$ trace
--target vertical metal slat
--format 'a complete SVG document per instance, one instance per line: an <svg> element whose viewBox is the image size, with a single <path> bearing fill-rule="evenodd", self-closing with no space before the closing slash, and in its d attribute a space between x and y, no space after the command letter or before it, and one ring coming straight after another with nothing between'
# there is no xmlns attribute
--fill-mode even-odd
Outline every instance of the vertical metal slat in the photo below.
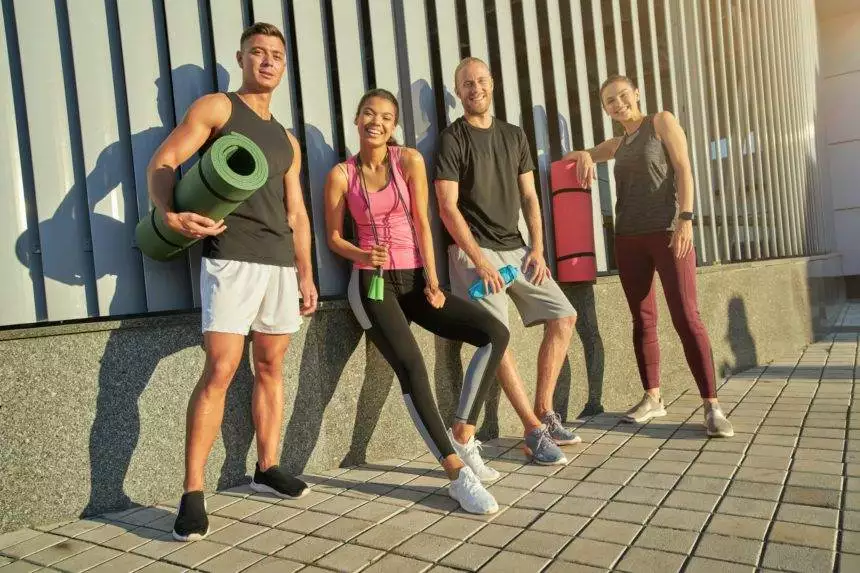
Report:
<svg viewBox="0 0 860 573"><path fill-rule="evenodd" d="M532 115L534 123L537 173L536 179L538 196L540 200L543 227L545 257L550 267L554 267L555 255L553 224L551 205L551 193L549 185L550 151L547 111L543 82L536 0L523 0L522 4L524 20L525 43L529 72L528 77L532 103Z"/></svg>
<svg viewBox="0 0 860 573"><path fill-rule="evenodd" d="M33 158L33 174L47 309L47 318L52 321L88 317L98 313L94 290L95 280L90 254L86 249L90 241L85 191L75 174L69 114L78 112L68 107L69 90L74 89L65 75L72 70L64 70L58 17L65 18L64 14L56 14L54 1L47 0L16 0L14 5L19 41L23 84L31 149L39 151ZM38 35L31 30L41 30Z"/></svg>
<svg viewBox="0 0 860 573"><path fill-rule="evenodd" d="M360 97L368 88L366 75L364 45L362 41L362 35L359 0L333 0L332 5L332 20L336 42L336 52L333 56L337 61L339 83L338 87L342 112L342 127L346 149L344 151L346 155L352 155L359 151L359 141L356 127L354 123L354 111Z"/></svg>
<svg viewBox="0 0 860 573"><path fill-rule="evenodd" d="M685 0L679 0L680 27L685 49L685 71L687 75L686 87L688 93L696 91L697 107L693 108L692 101L688 101L688 108L692 119L691 124L696 123L697 127L696 132L700 132L700 137L697 144L693 136L692 128L690 139L693 149L697 148L704 167L704 182L696 175L697 186L698 212L703 213L703 207L699 193L704 185L711 222L710 228L711 244L713 250L712 258L715 262L721 260L716 231L716 220L713 196L713 183L710 152L710 144L707 131L708 117L708 110L705 100L705 89L703 76L704 68L702 61L700 31L700 20L698 14L698 0L693 3L692 24L695 70L696 68L695 85L689 80L690 68L686 63L687 38L686 33L686 21L683 7ZM701 257L703 262L707 260L703 252ZM702 244L704 252L706 244ZM694 159L694 171L696 163Z"/></svg>
<svg viewBox="0 0 860 573"><path fill-rule="evenodd" d="M731 109L729 105L729 88L726 69L726 45L724 31L722 7L723 0L715 0L716 12L717 48L719 64L719 80L722 96L719 107L724 111L727 154L728 184L730 191L732 214L731 219L734 243L734 258L739 261L742 257L740 233L739 212L737 200L737 186L739 182L735 168L735 150L737 138L732 137L732 126ZM721 150L718 142L718 152L720 156L718 165L722 164ZM725 201L725 190L721 195L724 205ZM724 209L724 222L728 219L725 214L725 206ZM732 257L727 250L727 259ZM728 58L733 62L735 57ZM727 234L730 229L724 228ZM736 77L732 75L733 83ZM730 90L736 94L736 90Z"/></svg>
<svg viewBox="0 0 860 573"><path fill-rule="evenodd" d="M659 54L659 47L657 33L654 0L644 0L647 5L647 11L648 15L652 66L656 100L654 109L661 112L664 108L662 89L662 77ZM667 31L667 40L671 38L671 33Z"/></svg>
<svg viewBox="0 0 860 573"><path fill-rule="evenodd" d="M138 218L127 130L125 101L120 101L118 95L122 89L114 84L121 76L121 64L112 60L111 41L117 42L115 23L109 20L105 3L73 3L69 8L72 56L74 63L83 160L86 179L80 184L88 199L92 255L97 284L99 316L142 313L146 311L145 296L140 252L133 248L135 228Z"/></svg>
<svg viewBox="0 0 860 573"><path fill-rule="evenodd" d="M462 105L456 95L456 88L453 75L460 58L459 49L459 36L456 18L456 0L436 0L436 15L437 23L440 66L442 75L441 80L444 92L437 96L444 98L446 116L439 120L448 125L463 113Z"/></svg>
<svg viewBox="0 0 860 573"><path fill-rule="evenodd" d="M733 70L732 76L740 78L740 99L737 91L733 91L733 103L738 121L742 121L741 125L736 128L742 136L738 146L741 155L739 163L741 170L742 187L744 191L744 213L745 223L748 217L747 204L751 206L753 220L752 249L750 249L750 240L749 225L745 224L745 229L747 245L747 258L761 258L762 254L761 241L762 237L759 221L757 186L757 177L754 168L754 161L750 137L751 131L750 108L757 103L751 100L749 85L749 65L746 48L747 34L744 27L744 16L740 9L733 11L732 4L737 0L728 0L730 34L728 38L734 54L736 45L739 52L740 72L737 76ZM731 67L736 68L733 57ZM737 44L733 43L736 36L739 40ZM746 145L745 159L743 153L744 145ZM743 102L743 106L739 108L739 100ZM733 33L736 27L737 34ZM743 114L739 114L742 108Z"/></svg>
<svg viewBox="0 0 860 573"><path fill-rule="evenodd" d="M602 82L607 76L606 50L603 33L604 26L600 1L592 0L591 5L594 30L598 78L598 82ZM614 230L615 221L616 187L614 178L611 174L614 168L614 160L607 163L605 170L606 182L601 181L601 195L606 191L609 196L609 202ZM613 138L613 128L611 119L604 113L602 117L603 133L603 140Z"/></svg>
<svg viewBox="0 0 860 573"><path fill-rule="evenodd" d="M571 16L573 51L577 73L576 79L577 99L580 103L580 114L583 143L585 150L593 147L595 142L592 121L588 81L581 0L571 0L570 4ZM595 252L598 271L603 272L608 271L606 243L604 235L603 218L599 190L599 183L595 181L592 185L592 218L595 243Z"/></svg>
<svg viewBox="0 0 860 573"><path fill-rule="evenodd" d="M737 175L736 184L740 191L741 213L740 215L743 219L743 254L738 253L738 257L748 259L752 258L749 218L750 197L748 191L748 183L744 164L743 149L744 138L748 132L741 129L741 113L737 85L739 79L744 92L746 89L746 83L743 71L739 75L736 59L738 52L734 31L735 25L732 8L732 0L726 0L726 10L725 27L727 31L727 54L731 83L726 88L731 94L731 107L734 120L731 125L734 136L730 150L737 166ZM737 222L737 203L735 203L736 218ZM733 190L733 201L736 195Z"/></svg>
<svg viewBox="0 0 860 573"><path fill-rule="evenodd" d="M646 80L644 72L642 48L641 41L639 17L638 0L630 0L631 6L631 13L633 36L635 66L640 92L640 105L643 113L647 113L648 106L647 99Z"/></svg>
<svg viewBox="0 0 860 573"><path fill-rule="evenodd" d="M329 62L333 55L329 53L324 17L323 0L308 1L293 4L299 75L303 79L299 88L302 94L308 189L311 204L306 206L312 213L312 231L315 237L315 255L319 281L319 289L322 296L342 295L346 292L347 276L346 263L330 251L322 238L326 236L324 212L324 185L328 171L337 162L338 152L336 148L333 98L335 88L332 84Z"/></svg>
<svg viewBox="0 0 860 573"><path fill-rule="evenodd" d="M729 224L729 218L727 213L725 197L726 193L726 183L723 170L720 122L720 109L717 104L716 63L714 58L712 24L707 1L703 12L705 36L706 57L708 61L708 72L709 114L711 122L711 129L710 138L713 148L709 145L709 161L716 164L717 186L719 190L719 203L722 232L721 233L723 250L722 257L731 261L731 253L728 230ZM694 11L698 10L701 6L698 0L694 4ZM715 193L713 189L710 194L712 198ZM711 149L713 149L713 158L711 158ZM714 217L714 225L716 225L716 217Z"/></svg>
<svg viewBox="0 0 860 573"><path fill-rule="evenodd" d="M0 100L8 103L0 107L0 173L5 174L6 189L0 195L0 211L3 223L0 227L0 265L3 269L4 279L0 284L0 295L4 303L0 309L0 325L18 324L35 322L42 317L38 311L36 290L40 288L42 280L40 258L36 252L37 231L33 215L28 215L28 202L32 200L33 189L30 181L25 180L25 170L29 164L26 145L26 133L19 133L17 115L23 112L15 104L20 102L15 93L21 87L15 83L21 80L9 65L13 57L11 33L7 38L7 28L14 32L15 22L6 20L4 10L0 9Z"/></svg>

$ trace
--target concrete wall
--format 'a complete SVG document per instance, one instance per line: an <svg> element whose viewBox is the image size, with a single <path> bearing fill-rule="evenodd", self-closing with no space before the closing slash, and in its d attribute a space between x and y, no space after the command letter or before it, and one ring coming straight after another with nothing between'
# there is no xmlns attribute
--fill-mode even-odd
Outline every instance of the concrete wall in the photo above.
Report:
<svg viewBox="0 0 860 573"><path fill-rule="evenodd" d="M198 314L0 332L0 531L123 507L131 502L150 503L177 497L181 490L185 407L203 364ZM295 472L419 452L424 448L404 409L390 370L373 346L368 347L348 308L338 301L324 306L295 338L284 371L286 392L284 464ZM700 309L712 338L718 374L737 372L808 344L816 331L833 321L844 296L838 256L811 259L787 259L699 269ZM601 277L596 284L569 288L568 294L580 313L579 328L560 378L557 407L571 419L581 410L588 392L588 369L595 394L602 382L606 410L622 410L639 397L641 390L630 342L630 318L617 276ZM249 407L251 374L246 362L229 392L226 417L208 467L207 488L226 487L241 482L255 460ZM417 329L444 418L450 419L460 375L459 348ZM661 303L660 331L662 339L664 392L671 395L694 387L677 338L672 329L665 304ZM511 341L523 375L532 393L541 328L526 329L515 325ZM508 404L495 393L480 424L481 435L518 434L522 431Z"/></svg>
<svg viewBox="0 0 860 573"><path fill-rule="evenodd" d="M818 1L820 60L820 85L821 95L819 111L825 144L825 150L822 158L830 184L832 197L836 250L843 255L843 270L845 275L860 275L860 164L857 160L860 155L860 100L857 96L860 91L860 3L840 0Z"/></svg>

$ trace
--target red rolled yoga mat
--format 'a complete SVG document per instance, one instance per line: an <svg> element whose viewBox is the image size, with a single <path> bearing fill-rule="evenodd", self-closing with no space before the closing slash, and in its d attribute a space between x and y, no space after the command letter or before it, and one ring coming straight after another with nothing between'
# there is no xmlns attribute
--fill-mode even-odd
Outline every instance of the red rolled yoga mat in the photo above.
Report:
<svg viewBox="0 0 860 573"><path fill-rule="evenodd" d="M582 282L596 280L596 265L593 229L591 189L585 187L576 176L576 161L556 161L551 164L551 179L552 201L556 255L557 281L562 282Z"/></svg>

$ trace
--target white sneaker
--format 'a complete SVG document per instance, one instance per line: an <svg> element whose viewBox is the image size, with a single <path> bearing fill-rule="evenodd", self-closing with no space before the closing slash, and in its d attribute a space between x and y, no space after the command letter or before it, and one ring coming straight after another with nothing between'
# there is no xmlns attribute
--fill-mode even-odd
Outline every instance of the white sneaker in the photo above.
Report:
<svg viewBox="0 0 860 573"><path fill-rule="evenodd" d="M500 473L496 470L486 465L480 454L481 442L477 440L472 436L466 444L461 444L454 438L452 429L448 428L448 435L456 453L463 461L476 475L483 482L491 482L496 480L500 477Z"/></svg>
<svg viewBox="0 0 860 573"><path fill-rule="evenodd" d="M711 406L709 405L705 407L705 424L708 437L730 437L734 436L734 431L731 422L727 419L719 406Z"/></svg>
<svg viewBox="0 0 860 573"><path fill-rule="evenodd" d="M448 490L450 496L458 502L464 511L475 514L492 514L497 512L499 508L497 503L493 496L487 491L473 471L467 465L460 469L458 478L450 483Z"/></svg>

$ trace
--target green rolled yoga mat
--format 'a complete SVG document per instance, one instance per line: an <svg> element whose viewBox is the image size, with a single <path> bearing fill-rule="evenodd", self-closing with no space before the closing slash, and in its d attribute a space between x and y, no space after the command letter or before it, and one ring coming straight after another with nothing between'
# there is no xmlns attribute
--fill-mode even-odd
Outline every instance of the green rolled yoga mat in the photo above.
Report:
<svg viewBox="0 0 860 573"><path fill-rule="evenodd" d="M250 139L240 134L232 133L219 137L202 156L183 176L176 186L174 193L174 207L177 212L193 212L216 221L220 220L232 212L266 183L268 176L268 164L262 150ZM140 251L152 259L163 261L173 258L197 241L174 232L165 223L160 213L153 209L150 214L139 222L136 228L136 241Z"/></svg>

